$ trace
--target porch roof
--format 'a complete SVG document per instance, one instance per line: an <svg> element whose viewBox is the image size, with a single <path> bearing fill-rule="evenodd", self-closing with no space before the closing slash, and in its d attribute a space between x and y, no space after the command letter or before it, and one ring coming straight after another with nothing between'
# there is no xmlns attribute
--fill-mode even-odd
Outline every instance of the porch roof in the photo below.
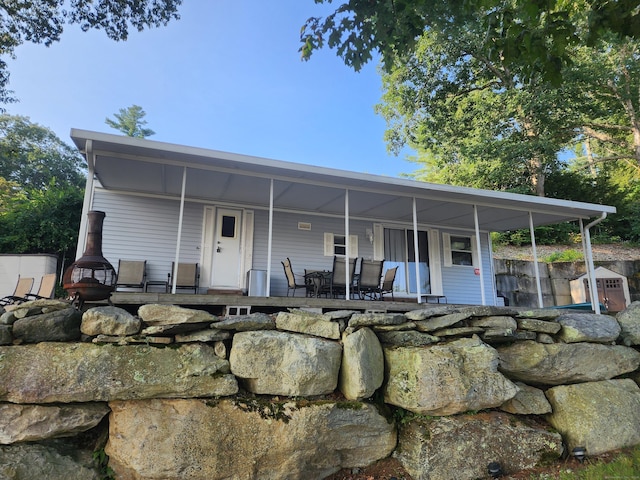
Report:
<svg viewBox="0 0 640 480"><path fill-rule="evenodd" d="M474 228L473 205L477 206L479 225L485 231L501 231L529 227L529 211L536 226L594 217L616 212L615 207L502 192L436 184L294 163L104 133L72 129L71 137L77 147L87 155L87 159L101 185L107 189L177 198L181 197L183 168L187 167L186 200L245 205L256 208L268 208L270 201L270 181L274 180L274 209L305 213L315 213L343 216L345 212L345 189L349 191L349 218L393 222L413 222L412 198L416 198L417 223L454 228Z"/></svg>

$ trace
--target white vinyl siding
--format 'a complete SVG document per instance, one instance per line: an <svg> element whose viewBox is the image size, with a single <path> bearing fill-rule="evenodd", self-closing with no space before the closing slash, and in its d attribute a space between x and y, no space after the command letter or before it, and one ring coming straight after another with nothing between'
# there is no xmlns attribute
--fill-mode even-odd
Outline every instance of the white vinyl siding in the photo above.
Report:
<svg viewBox="0 0 640 480"><path fill-rule="evenodd" d="M339 232L344 229L344 220L337 217L308 216L303 214L285 213L275 211L273 221L273 243L271 273L271 296L285 296L287 291L283 268L281 261L288 257L292 263L293 270L296 275L303 275L305 269L314 270L332 270L333 256L324 256L325 232ZM255 210L253 269L267 270L268 210ZM354 220L350 224L350 234L358 238L358 255L367 258L373 258L373 246L366 238L366 228L372 229L372 222ZM298 221L312 224L310 230L298 230ZM304 295L300 290L296 295Z"/></svg>
<svg viewBox="0 0 640 480"><path fill-rule="evenodd" d="M162 199L109 192L102 189L96 189L92 209L105 211L106 215L103 226L103 254L116 269L119 259L136 260L147 260L147 279L152 280L165 280L175 258L180 204L178 200ZM184 210L180 256L180 262L200 263L201 249L203 205L186 202Z"/></svg>
<svg viewBox="0 0 640 480"><path fill-rule="evenodd" d="M492 288L494 284L493 275L493 263L490 251L490 239L488 234L483 232L480 236L482 265L479 265L478 255L474 253L474 266L448 265L446 239L447 235L473 238L471 244L475 252L476 246L475 235L462 232L446 232L442 234L443 244L442 252L443 262L442 273L443 293L447 298L448 303L459 304L473 304L478 305L482 304L480 285L480 274L484 278L486 301L489 305L494 304L496 295Z"/></svg>

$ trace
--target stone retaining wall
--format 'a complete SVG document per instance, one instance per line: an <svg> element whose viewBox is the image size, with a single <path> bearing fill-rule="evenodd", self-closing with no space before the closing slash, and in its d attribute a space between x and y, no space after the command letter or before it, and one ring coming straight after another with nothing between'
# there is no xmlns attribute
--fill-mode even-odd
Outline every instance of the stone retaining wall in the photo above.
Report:
<svg viewBox="0 0 640 480"><path fill-rule="evenodd" d="M508 259L494 259L494 265L497 291L508 300L510 305L530 308L537 307L538 301L534 262ZM558 262L550 263L538 262L544 307L572 304L570 281L586 274L586 268L584 262ZM602 261L594 262L595 268L600 266L627 277L631 302L640 301L640 260L633 261Z"/></svg>
<svg viewBox="0 0 640 480"><path fill-rule="evenodd" d="M341 469L362 467L393 454L414 479L473 479L486 477L489 462L498 462L507 474L559 458L578 446L585 447L589 456L640 443L640 352L640 301L615 317L563 311L488 307L430 306L404 314L333 311L325 314L297 311L219 318L206 312L165 305L144 305L135 316L115 307L96 307L82 314L62 302L38 300L0 315L0 479L42 479L322 479Z"/></svg>

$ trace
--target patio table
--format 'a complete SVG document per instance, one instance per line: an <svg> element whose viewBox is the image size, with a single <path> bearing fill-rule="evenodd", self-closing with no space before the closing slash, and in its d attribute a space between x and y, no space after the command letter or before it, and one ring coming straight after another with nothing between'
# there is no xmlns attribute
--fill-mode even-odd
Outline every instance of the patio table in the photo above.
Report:
<svg viewBox="0 0 640 480"><path fill-rule="evenodd" d="M328 288L330 284L332 271L321 270L323 271L306 271L305 276L305 283L309 286L308 291L312 291L312 296L317 297L323 294L328 294Z"/></svg>

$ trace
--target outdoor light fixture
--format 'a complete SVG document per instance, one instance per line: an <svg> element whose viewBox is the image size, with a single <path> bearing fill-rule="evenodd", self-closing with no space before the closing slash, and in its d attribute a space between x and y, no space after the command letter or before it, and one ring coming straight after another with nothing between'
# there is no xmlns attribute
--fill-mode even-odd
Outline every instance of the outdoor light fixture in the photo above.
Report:
<svg viewBox="0 0 640 480"><path fill-rule="evenodd" d="M374 234L372 229L368 228L366 230L366 236L370 242L371 243L373 244L374 240Z"/></svg>
<svg viewBox="0 0 640 480"><path fill-rule="evenodd" d="M502 476L504 472L502 470L501 465L497 462L490 462L487 467L488 473L492 478L498 478Z"/></svg>
<svg viewBox="0 0 640 480"><path fill-rule="evenodd" d="M586 456L586 448L581 446L579 446L572 449L572 456L577 459L582 464Z"/></svg>

